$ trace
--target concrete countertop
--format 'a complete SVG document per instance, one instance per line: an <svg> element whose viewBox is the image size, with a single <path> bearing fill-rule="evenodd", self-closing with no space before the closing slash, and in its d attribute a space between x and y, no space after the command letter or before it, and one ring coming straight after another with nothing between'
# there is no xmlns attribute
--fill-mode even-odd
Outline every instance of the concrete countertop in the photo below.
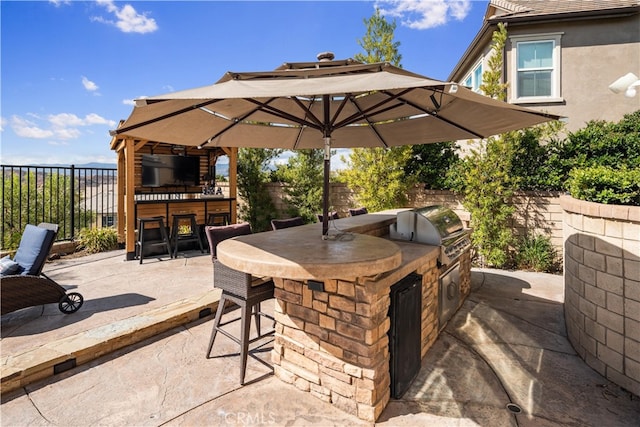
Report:
<svg viewBox="0 0 640 427"><path fill-rule="evenodd" d="M217 247L218 259L224 264L237 270L257 275L301 280L348 279L366 276L372 276L394 270L402 264L402 251L399 245L387 239L363 234L359 234L383 224L387 225L395 222L395 212L387 211L383 213L363 215L340 219L332 222L329 239L322 239L321 224L319 223L237 237L223 241Z"/></svg>

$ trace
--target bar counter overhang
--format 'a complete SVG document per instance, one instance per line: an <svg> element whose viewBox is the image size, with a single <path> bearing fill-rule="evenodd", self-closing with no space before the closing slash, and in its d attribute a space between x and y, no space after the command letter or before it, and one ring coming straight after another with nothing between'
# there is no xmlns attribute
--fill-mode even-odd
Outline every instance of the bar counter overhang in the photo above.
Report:
<svg viewBox="0 0 640 427"><path fill-rule="evenodd" d="M391 286L412 273L422 276L421 359L438 336L438 287L439 267L437 263L440 247L401 241L392 241L388 239L389 226L396 221L396 210L335 220L335 226L341 231L350 233L341 238L322 240L320 223L239 237L221 242L217 248L218 259L229 267L258 276L274 277L276 331L272 358L275 375L282 380L364 420L374 422L390 400L389 306ZM470 258L467 252L461 259L461 304L470 291Z"/></svg>

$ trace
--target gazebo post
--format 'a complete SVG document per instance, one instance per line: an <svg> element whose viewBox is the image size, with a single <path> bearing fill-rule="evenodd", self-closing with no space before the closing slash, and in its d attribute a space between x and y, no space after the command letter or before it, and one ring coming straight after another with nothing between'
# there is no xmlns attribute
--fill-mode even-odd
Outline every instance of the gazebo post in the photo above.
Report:
<svg viewBox="0 0 640 427"><path fill-rule="evenodd" d="M125 247L126 249L126 260L133 260L135 257L135 198L135 149L134 140L127 138L124 146L126 167L125 168L125 191L126 239Z"/></svg>
<svg viewBox="0 0 640 427"><path fill-rule="evenodd" d="M225 151L229 157L229 197L233 199L237 200L237 171L238 149L236 146L231 148L225 149ZM237 223L237 203L233 203L231 206L231 223Z"/></svg>
<svg viewBox="0 0 640 427"><path fill-rule="evenodd" d="M126 218L125 213L126 194L125 187L125 180L121 179L116 179L117 187L117 222L116 220L118 238L118 242L126 245L125 226L125 222ZM119 145L117 152L117 177L123 177L126 172L126 160L122 145Z"/></svg>

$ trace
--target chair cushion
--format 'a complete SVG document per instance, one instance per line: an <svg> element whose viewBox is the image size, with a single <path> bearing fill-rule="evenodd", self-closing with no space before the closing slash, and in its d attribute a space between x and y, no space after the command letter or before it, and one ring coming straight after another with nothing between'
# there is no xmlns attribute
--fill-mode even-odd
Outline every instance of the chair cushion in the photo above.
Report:
<svg viewBox="0 0 640 427"><path fill-rule="evenodd" d="M205 231L210 247L212 260L217 258L217 245L221 242L227 239L238 236L252 234L251 228L249 222L239 224L235 224L224 226L206 226Z"/></svg>
<svg viewBox="0 0 640 427"><path fill-rule="evenodd" d="M6 276L16 274L20 271L20 265L11 259L12 258L8 255L0 259L0 276Z"/></svg>
<svg viewBox="0 0 640 427"><path fill-rule="evenodd" d="M48 251L56 234L54 231L28 224L22 236L19 247L14 257L14 261L19 264L22 269L21 275L39 275L48 255Z"/></svg>

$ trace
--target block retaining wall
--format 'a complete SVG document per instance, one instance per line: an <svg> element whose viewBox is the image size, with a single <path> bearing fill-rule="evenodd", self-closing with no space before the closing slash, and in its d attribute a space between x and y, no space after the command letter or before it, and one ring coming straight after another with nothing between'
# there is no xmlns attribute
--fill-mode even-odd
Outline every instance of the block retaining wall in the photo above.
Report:
<svg viewBox="0 0 640 427"><path fill-rule="evenodd" d="M512 201L516 209L511 225L516 235L536 234L550 237L557 254L558 261L561 261L563 246L563 238L562 229L563 211L560 205L557 192L517 192ZM416 185L409 191L407 207L419 207L437 204L451 208L467 226L470 220L470 213L462 206L462 197L450 191L424 189L424 185ZM348 216L348 208L359 207L353 192L346 184L338 183L331 183L330 190L331 207L342 217ZM271 183L266 185L278 212L278 216L286 217L287 206L283 199L283 183Z"/></svg>
<svg viewBox="0 0 640 427"><path fill-rule="evenodd" d="M640 207L598 204L574 199L568 196L560 196L560 203L564 211L564 249L565 315L568 337L574 348L589 366L610 380L635 394L640 396Z"/></svg>

